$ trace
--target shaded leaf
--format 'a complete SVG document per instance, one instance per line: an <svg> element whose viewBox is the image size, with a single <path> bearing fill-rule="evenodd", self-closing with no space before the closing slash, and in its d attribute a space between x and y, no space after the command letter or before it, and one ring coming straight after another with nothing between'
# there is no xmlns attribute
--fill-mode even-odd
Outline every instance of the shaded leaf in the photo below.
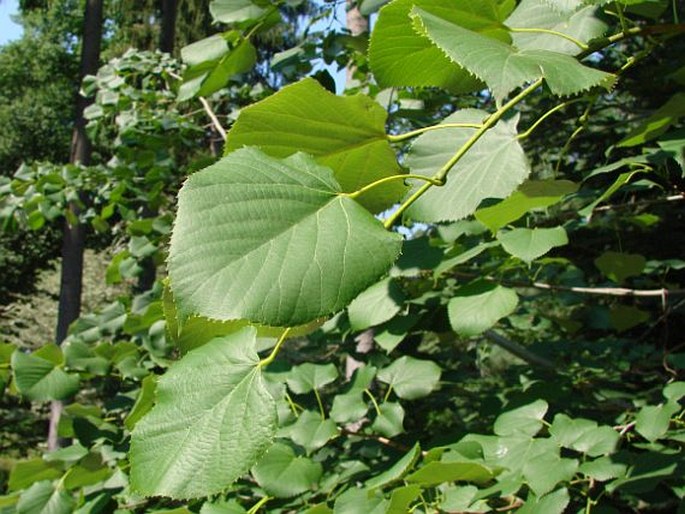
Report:
<svg viewBox="0 0 685 514"><path fill-rule="evenodd" d="M542 421L548 409L548 403L539 399L527 405L500 414L496 420L494 426L494 431L497 435L502 436L521 434L532 436L536 434L542 426Z"/></svg>
<svg viewBox="0 0 685 514"><path fill-rule="evenodd" d="M413 448L397 461L388 469L368 480L365 484L366 488L371 489L383 487L403 478L415 464L421 454L420 444L416 443Z"/></svg>
<svg viewBox="0 0 685 514"><path fill-rule="evenodd" d="M421 467L416 471L406 477L406 481L410 482L417 483L423 486L432 486L443 483L458 481L475 483L481 485L485 484L493 478L495 474L490 468L480 463L474 462L443 462L433 461Z"/></svg>
<svg viewBox="0 0 685 514"><path fill-rule="evenodd" d="M299 416L296 422L292 425L287 427L286 431L290 438L296 443L305 448L308 454L322 447L330 440L338 435L338 429L335 422L331 419L322 419L321 415L317 412L309 411L304 411Z"/></svg>
<svg viewBox="0 0 685 514"><path fill-rule="evenodd" d="M568 244L568 237L563 227L556 227L552 228L536 228L532 229L524 228L518 228L506 231L499 231L496 238L501 242L503 248L510 254L528 263L546 254L553 248Z"/></svg>
<svg viewBox="0 0 685 514"><path fill-rule="evenodd" d="M396 281L390 278L386 278L368 288L355 298L348 307L348 314L352 330L360 331L372 326L378 325L389 320L398 313L405 298L403 293Z"/></svg>
<svg viewBox="0 0 685 514"><path fill-rule="evenodd" d="M379 407L380 412L376 417L370 428L380 434L390 438L404 432L404 428L403 424L404 420L405 412L401 404L394 402L384 402Z"/></svg>
<svg viewBox="0 0 685 514"><path fill-rule="evenodd" d="M420 398L426 396L436 388L440 379L441 371L439 366L432 361L415 359L409 356L403 356L395 361L387 367L380 370L377 375L378 380L388 384L400 398L410 400Z"/></svg>
<svg viewBox="0 0 685 514"><path fill-rule="evenodd" d="M62 353L56 345L52 344L45 346L31 354L27 354L18 348L13 354L11 363L15 384L19 392L32 400L41 401L66 399L77 392L80 384L78 376L66 373L62 368Z"/></svg>
<svg viewBox="0 0 685 514"><path fill-rule="evenodd" d="M608 278L617 283L623 283L627 278L640 275L646 266L646 260L644 256L637 254L629 254L610 251L607 251L594 260L595 266Z"/></svg>
<svg viewBox="0 0 685 514"><path fill-rule="evenodd" d="M328 384L336 380L338 376L338 371L334 364L317 365L310 363L304 363L293 368L288 375L287 380L288 386L294 393L299 394L307 393L315 389L319 389Z"/></svg>
<svg viewBox="0 0 685 514"><path fill-rule="evenodd" d="M292 497L315 488L322 474L322 468L321 464L304 457L297 457L290 447L280 443L275 443L264 456L252 469L252 473L259 484L271 495L278 497Z"/></svg>
<svg viewBox="0 0 685 514"><path fill-rule="evenodd" d="M451 326L459 335L467 337L478 335L490 328L502 318L514 312L518 304L518 296L514 290L498 285L481 282L477 282L458 289L448 303L448 312Z"/></svg>

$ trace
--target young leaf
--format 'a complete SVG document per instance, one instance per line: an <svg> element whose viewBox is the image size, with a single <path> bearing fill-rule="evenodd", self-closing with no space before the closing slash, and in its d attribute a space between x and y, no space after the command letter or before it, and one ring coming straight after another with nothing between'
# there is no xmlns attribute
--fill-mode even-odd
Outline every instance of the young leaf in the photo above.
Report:
<svg viewBox="0 0 685 514"><path fill-rule="evenodd" d="M575 450L593 457L612 453L615 449L620 437L617 431L607 426L598 426L596 422L582 418L576 419L572 419L563 414L557 414L549 430L551 435L561 446Z"/></svg>
<svg viewBox="0 0 685 514"><path fill-rule="evenodd" d="M23 491L16 506L16 514L69 514L73 512L74 505L74 501L71 495L61 488L55 488L50 481L41 481L33 484L30 488Z"/></svg>
<svg viewBox="0 0 685 514"><path fill-rule="evenodd" d="M478 335L490 328L499 320L514 312L518 304L518 296L514 290L493 284L479 282L474 284L470 284L458 290L448 304L448 312L451 326L460 336L469 337Z"/></svg>
<svg viewBox="0 0 685 514"><path fill-rule="evenodd" d="M171 240L169 256L169 273L179 313L185 317L194 314L220 320L245 319L271 326L292 326L310 321L342 309L357 295L387 272L399 253L402 236L384 230L382 224L356 202L342 195L331 171L316 164L309 155L297 154L285 160L274 159L253 148L247 148L232 153L217 163L191 176L180 192L177 218ZM302 248L307 248L311 258L302 259Z"/></svg>
<svg viewBox="0 0 685 514"><path fill-rule="evenodd" d="M630 254L610 251L606 251L594 261L597 268L608 278L617 283L623 283L627 278L640 275L646 266L646 258L639 254Z"/></svg>
<svg viewBox="0 0 685 514"><path fill-rule="evenodd" d="M553 94L560 96L567 96L579 93L600 85L610 90L615 79L613 75L582 65L574 58L564 54L545 50L531 50L521 49L459 26L445 19L418 8L413 8L412 15L418 29L427 35L452 60L485 82L497 98L504 99L515 89L542 77Z"/></svg>
<svg viewBox="0 0 685 514"><path fill-rule="evenodd" d="M441 373L440 367L432 361L416 359L408 356L404 356L394 361L390 366L380 370L377 375L378 380L391 386L399 398L410 400L420 398L426 396L437 387Z"/></svg>
<svg viewBox="0 0 685 514"><path fill-rule="evenodd" d="M363 330L371 326L378 325L389 320L400 311L404 298L404 294L396 281L390 278L387 278L378 282L363 292L356 298L352 302L348 307L348 312L351 328L356 331Z"/></svg>
<svg viewBox="0 0 685 514"><path fill-rule="evenodd" d="M565 510L570 501L570 496L566 488L562 488L539 498L533 493L529 493L526 503L516 512L520 514L562 514Z"/></svg>
<svg viewBox="0 0 685 514"><path fill-rule="evenodd" d="M558 32L574 38L583 44L602 35L607 30L607 25L595 16L597 10L596 6L589 5L571 11L563 12L540 0L523 0L506 21L506 25L513 29L541 29ZM542 32L512 32L513 44L520 49L542 49L550 51L573 55L580 53L582 49L572 41L558 35Z"/></svg>
<svg viewBox="0 0 685 514"><path fill-rule="evenodd" d="M675 414L680 411L679 403L671 401L663 405L655 406L644 406L636 416L635 421L635 428L638 433L650 441L655 441L664 436L669 428L671 417Z"/></svg>
<svg viewBox="0 0 685 514"><path fill-rule="evenodd" d="M324 386L336 380L338 376L338 371L334 364L318 365L310 363L304 363L293 368L288 375L287 382L290 389L297 394L305 394L315 389L319 389Z"/></svg>
<svg viewBox="0 0 685 514"><path fill-rule="evenodd" d="M548 404L543 400L537 400L529 404L506 412L500 415L496 420L494 426L494 432L500 436L506 436L520 434L534 436L539 431L542 426L542 420L548 409Z"/></svg>
<svg viewBox="0 0 685 514"><path fill-rule="evenodd" d="M476 462L442 462L434 461L423 466L413 473L406 477L406 481L417 483L424 486L432 486L446 482L460 481L471 482L478 484L484 484L491 480L495 474L491 469L483 464Z"/></svg>
<svg viewBox="0 0 685 514"><path fill-rule="evenodd" d="M391 438L403 432L404 432L404 420L405 412L401 404L394 402L384 402L379 407L380 413L375 419L371 427L376 432L387 437Z"/></svg>
<svg viewBox="0 0 685 514"><path fill-rule="evenodd" d="M465 2L453 2L449 0L395 0L381 10L371 37L369 52L370 65L376 79L381 87L402 86L435 86L448 89L455 93L463 93L482 89L482 83L458 65L448 59L439 48L435 47L428 38L414 30L409 15L413 6L417 6L467 28L494 37L508 41L508 35L501 22L509 12L496 2L491 0L480 0Z"/></svg>
<svg viewBox="0 0 685 514"><path fill-rule="evenodd" d="M275 403L264 384L258 356L255 351L256 331L251 327L228 336L216 339L189 353L169 369L159 380L156 406L136 424L132 434L131 447L131 485L137 491L146 495L163 495L175 498L193 498L219 493L248 470L270 445L276 430L277 417Z"/></svg>
<svg viewBox="0 0 685 514"><path fill-rule="evenodd" d="M404 477L413 466L421 454L421 450L419 445L417 442L411 450L388 469L367 481L365 485L367 489L373 489L383 487Z"/></svg>
<svg viewBox="0 0 685 514"><path fill-rule="evenodd" d="M508 253L528 263L548 253L552 248L568 244L568 238L566 232L563 227L555 227L553 228L536 228L532 229L524 228L518 228L507 231L501 231L497 234L497 238Z"/></svg>
<svg viewBox="0 0 685 514"><path fill-rule="evenodd" d="M258 19L265 11L256 5L250 0L213 0L209 5L210 12L215 22L230 24L235 23Z"/></svg>
<svg viewBox="0 0 685 514"><path fill-rule="evenodd" d="M522 148L516 137L516 118L497 124L484 134L448 174L446 184L441 187L433 187L417 200L408 211L409 216L414 219L427 222L456 221L473 213L485 198L504 198L511 194L531 172ZM446 128L429 132L417 138L410 150L406 163L412 173L432 177L475 132L475 128ZM442 123L456 123L479 124L489 115L486 111L466 109L457 112L446 118Z"/></svg>
<svg viewBox="0 0 685 514"><path fill-rule="evenodd" d="M17 348L13 353L11 363L15 384L20 393L32 400L40 401L65 399L74 394L79 388L79 380L78 376L66 373L62 368L62 354L58 347L53 344L45 346L30 355Z"/></svg>
<svg viewBox="0 0 685 514"><path fill-rule="evenodd" d="M297 457L291 447L280 443L273 445L261 460L253 467L251 472L259 484L271 495L284 498L295 496L316 487L323 471L320 463L312 461L304 457Z"/></svg>
<svg viewBox="0 0 685 514"><path fill-rule="evenodd" d="M573 193L578 189L578 185L568 180L554 180L534 181L525 181L511 196L495 205L479 209L475 212L475 216L478 220L489 228L491 232L495 233L501 228L523 216L526 212L547 207L559 202L564 196Z"/></svg>
<svg viewBox="0 0 685 514"><path fill-rule="evenodd" d="M335 422L331 419L322 419L320 413L312 411L304 411L299 416L294 424L286 428L285 431L293 442L305 448L308 454L322 447L330 440L338 435L338 430Z"/></svg>
<svg viewBox="0 0 685 514"><path fill-rule="evenodd" d="M387 113L380 105L367 96L338 97L327 91L316 80L309 78L285 87L275 94L242 110L239 117L230 130L225 148L225 156L245 146L257 146L269 156L283 158L298 152L303 152L312 155L318 164L331 168L342 192L353 192L370 183L383 178L402 173L393 150L387 139L385 128ZM400 179L372 189L357 199L373 212L378 212L390 206L404 194L406 187Z"/></svg>

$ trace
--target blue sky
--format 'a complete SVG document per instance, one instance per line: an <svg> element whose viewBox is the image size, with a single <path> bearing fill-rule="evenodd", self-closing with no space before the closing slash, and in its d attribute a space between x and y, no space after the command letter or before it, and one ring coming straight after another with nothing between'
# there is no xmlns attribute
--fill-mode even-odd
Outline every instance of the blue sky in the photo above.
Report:
<svg viewBox="0 0 685 514"><path fill-rule="evenodd" d="M17 39L21 36L21 27L17 25L11 20L10 16L18 11L18 0L0 0L0 45L4 44L10 41Z"/></svg>

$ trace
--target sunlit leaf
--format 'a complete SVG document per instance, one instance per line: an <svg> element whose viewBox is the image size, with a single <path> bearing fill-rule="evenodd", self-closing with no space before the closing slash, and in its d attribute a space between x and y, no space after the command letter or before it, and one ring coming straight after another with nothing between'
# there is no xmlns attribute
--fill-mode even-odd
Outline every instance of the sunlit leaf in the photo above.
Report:
<svg viewBox="0 0 685 514"><path fill-rule="evenodd" d="M157 402L151 411L136 424L131 440L131 483L135 490L146 495L162 495L178 498L193 498L217 493L246 472L269 447L276 430L277 419L275 403L264 384L258 357L255 352L256 332L253 328L247 328L232 335L216 339L189 353L170 368L159 380L157 390Z"/></svg>

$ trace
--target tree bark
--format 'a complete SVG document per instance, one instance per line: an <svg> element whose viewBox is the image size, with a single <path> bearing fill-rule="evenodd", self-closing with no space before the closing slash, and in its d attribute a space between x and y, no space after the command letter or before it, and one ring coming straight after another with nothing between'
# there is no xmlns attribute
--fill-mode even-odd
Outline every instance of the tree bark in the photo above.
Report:
<svg viewBox="0 0 685 514"><path fill-rule="evenodd" d="M159 48L160 47L160 51L172 54L175 46L175 31L177 11L177 0L162 0L162 17Z"/></svg>
<svg viewBox="0 0 685 514"><path fill-rule="evenodd" d="M80 316L81 300L83 261L85 242L85 227L77 221L72 224L67 218L64 223L58 316L55 341L59 346L66 338L70 324ZM102 30L103 0L86 0L80 69L80 80L89 74L94 74L98 71ZM91 101L78 94L76 101L76 114L71 146L70 163L86 166L90 164L92 152L91 144L87 136L85 127L87 122L83 115L85 109ZM61 446L57 430L63 407L63 402L53 401L51 407L47 445L49 450L53 450ZM79 205L73 201L68 208L77 220L79 212Z"/></svg>
<svg viewBox="0 0 685 514"><path fill-rule="evenodd" d="M369 31L369 19L362 15L358 8L358 4L356 0L347 0L346 5L346 27L352 36L358 36ZM347 87L351 87L353 80L353 75L356 69L355 65L346 67L346 81Z"/></svg>

